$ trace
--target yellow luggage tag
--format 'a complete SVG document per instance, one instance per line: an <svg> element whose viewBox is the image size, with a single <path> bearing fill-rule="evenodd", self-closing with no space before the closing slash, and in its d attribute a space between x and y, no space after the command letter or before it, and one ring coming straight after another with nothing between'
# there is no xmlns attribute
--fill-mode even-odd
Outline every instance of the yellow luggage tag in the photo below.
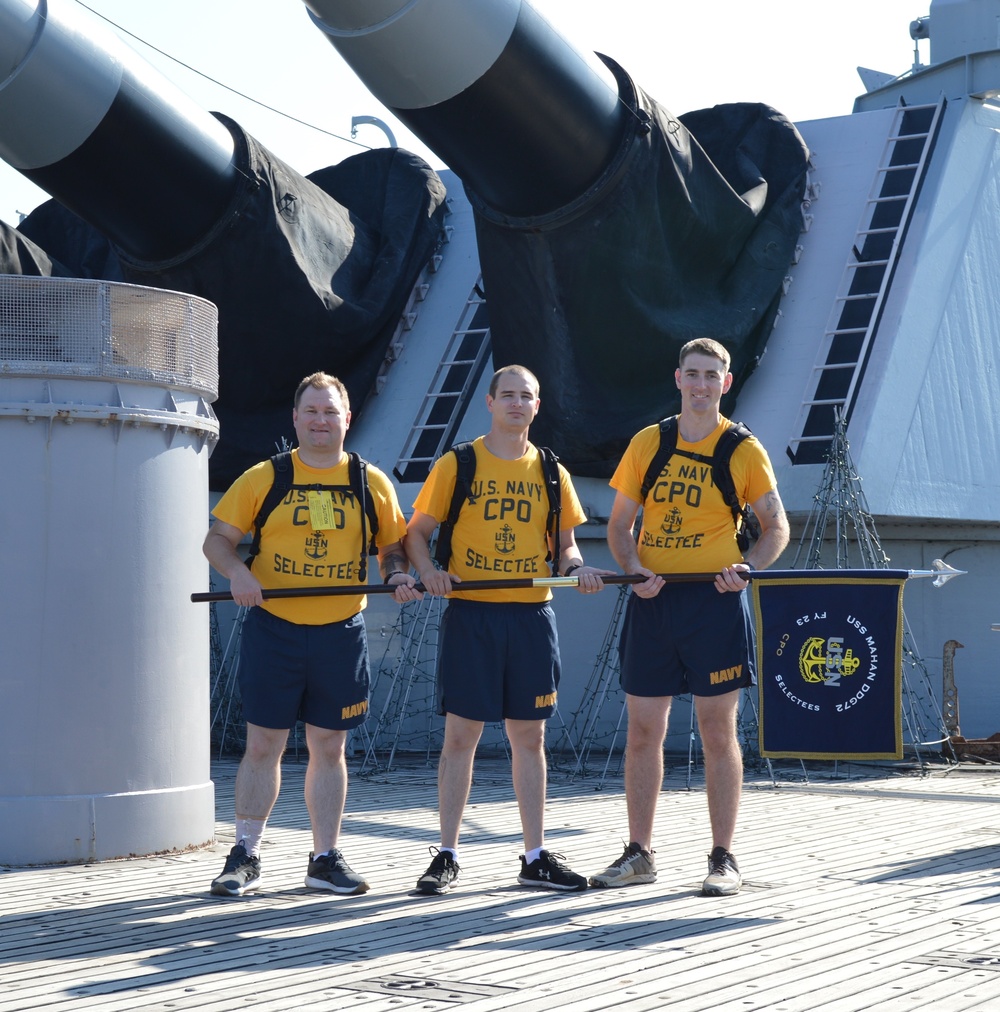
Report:
<svg viewBox="0 0 1000 1012"><path fill-rule="evenodd" d="M314 530L329 530L335 527L334 507L331 493L327 490L320 491L314 490L309 490L307 496L310 522Z"/></svg>

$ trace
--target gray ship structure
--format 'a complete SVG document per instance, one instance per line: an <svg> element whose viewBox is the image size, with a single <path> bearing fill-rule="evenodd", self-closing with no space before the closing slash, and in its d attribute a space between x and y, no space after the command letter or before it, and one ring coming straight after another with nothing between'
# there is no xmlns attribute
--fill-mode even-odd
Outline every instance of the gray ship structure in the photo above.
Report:
<svg viewBox="0 0 1000 1012"><path fill-rule="evenodd" d="M135 521L156 547L138 570L106 546L118 530L84 527L78 538L96 540L60 617L64 655L20 617L3 640L19 644L2 678L11 704L4 719L22 727L36 711L42 677L132 685L135 650L97 661L80 644L107 619L89 590L96 576L151 595L149 614L128 636L140 641L187 637L201 659L183 661L208 683L208 611L189 604L180 628L152 629L155 598L203 588L156 585L179 551L197 553L208 500L292 433L288 398L297 380L317 368L346 380L356 414L348 444L395 478L405 510L432 464L452 444L485 428L485 384L493 368L516 360L541 377L543 405L533 438L554 448L576 479L590 522L580 533L588 562L613 566L604 543L612 498L607 479L630 436L677 407L673 373L679 345L698 335L720 338L732 352L736 379L724 413L746 423L769 450L794 532L808 531L831 448L846 433L856 493L894 569L928 570L936 558L968 573L941 592L916 582L905 598L909 630L927 669L939 680L947 642L948 666L962 693L962 734L983 739L1000 729L994 685L999 617L991 572L1000 564L1000 428L994 387L1000 374L1000 0L933 0L912 38L929 39L929 62L899 76L862 71L866 91L843 116L794 123L768 105L740 102L677 114L644 93L627 74L628 55L579 53L525 0L305 0L309 17L381 102L450 166L436 173L416 155L391 147L303 175L223 115L194 105L69 0L0 0L0 156L53 196L16 228L0 222L0 440L29 463L42 454L45 467L26 468L36 486L0 496L5 530L24 529L24 502L100 499L99 466L49 471L57 436L26 445L26 415L73 414L78 429L103 418L116 440L69 455L106 457L107 483L150 470L158 482L192 482L191 514L176 533ZM107 334L108 353L76 375L102 382L99 405L81 412L89 393L58 386L72 372L56 321L41 341L17 331L17 313L49 284L104 286L120 310L124 290L160 290L218 308L218 373L202 362L197 382L168 353L144 373L140 351ZM0 810L22 823L27 811L87 838L62 861L200 844L209 818L206 741L197 764L111 775L127 745L87 770L70 792L77 798L137 797L154 825L176 823L178 794L197 811L189 839L112 837L104 850L93 804L62 804L66 791L16 770L0 786ZM555 599L563 638L564 720L582 706L618 592L611 589L592 602L562 592ZM201 721L188 698L156 699L158 675L139 688L153 737L175 721ZM41 536L11 547L18 579L41 581L24 600L43 598L57 571L39 563ZM184 436L121 455L123 412L147 411L137 428L176 427ZM397 623L396 605L371 597L367 621L375 640ZM13 863L39 841L0 830L0 861ZM65 716L68 754L86 751L97 732ZM176 425L157 414L164 399L185 417ZM133 819L139 801L120 803L123 825Z"/></svg>

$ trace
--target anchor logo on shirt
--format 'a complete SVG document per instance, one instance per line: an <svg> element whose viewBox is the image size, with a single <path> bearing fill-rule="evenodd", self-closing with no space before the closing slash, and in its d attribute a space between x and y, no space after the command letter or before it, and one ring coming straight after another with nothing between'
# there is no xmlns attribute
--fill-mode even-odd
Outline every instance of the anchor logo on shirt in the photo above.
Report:
<svg viewBox="0 0 1000 1012"><path fill-rule="evenodd" d="M675 534L680 531L682 524L682 515L677 507L673 507L665 516L661 526L662 533L667 534Z"/></svg>
<svg viewBox="0 0 1000 1012"><path fill-rule="evenodd" d="M515 550L515 536L511 527L505 524L499 531L495 538L495 550L501 554L512 554Z"/></svg>
<svg viewBox="0 0 1000 1012"><path fill-rule="evenodd" d="M321 535L314 532L313 536L306 538L304 551L307 557L316 560L324 558L327 554L328 546L328 540Z"/></svg>

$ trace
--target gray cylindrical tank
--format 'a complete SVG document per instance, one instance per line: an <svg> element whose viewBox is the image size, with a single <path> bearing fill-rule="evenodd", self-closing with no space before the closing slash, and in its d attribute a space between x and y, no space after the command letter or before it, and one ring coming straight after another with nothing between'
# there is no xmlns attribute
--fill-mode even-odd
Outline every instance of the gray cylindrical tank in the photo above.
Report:
<svg viewBox="0 0 1000 1012"><path fill-rule="evenodd" d="M21 865L99 860L187 848L212 841L215 793L209 775L209 614L189 601L190 591L207 583L206 565L200 551L208 513L208 457L219 431L212 408L218 385L215 305L175 292L95 281L1 276L0 286L0 518L3 595L0 630L0 865Z"/></svg>

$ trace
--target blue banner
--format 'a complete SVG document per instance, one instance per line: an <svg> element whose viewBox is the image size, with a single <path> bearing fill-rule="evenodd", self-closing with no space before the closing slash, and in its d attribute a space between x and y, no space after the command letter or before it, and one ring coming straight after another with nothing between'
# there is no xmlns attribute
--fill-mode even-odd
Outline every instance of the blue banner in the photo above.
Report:
<svg viewBox="0 0 1000 1012"><path fill-rule="evenodd" d="M765 573L755 573L752 588L756 622L760 752L763 757L827 759L898 759L902 757L901 675L903 614L902 593L908 572L888 570L825 570L772 579Z"/></svg>

